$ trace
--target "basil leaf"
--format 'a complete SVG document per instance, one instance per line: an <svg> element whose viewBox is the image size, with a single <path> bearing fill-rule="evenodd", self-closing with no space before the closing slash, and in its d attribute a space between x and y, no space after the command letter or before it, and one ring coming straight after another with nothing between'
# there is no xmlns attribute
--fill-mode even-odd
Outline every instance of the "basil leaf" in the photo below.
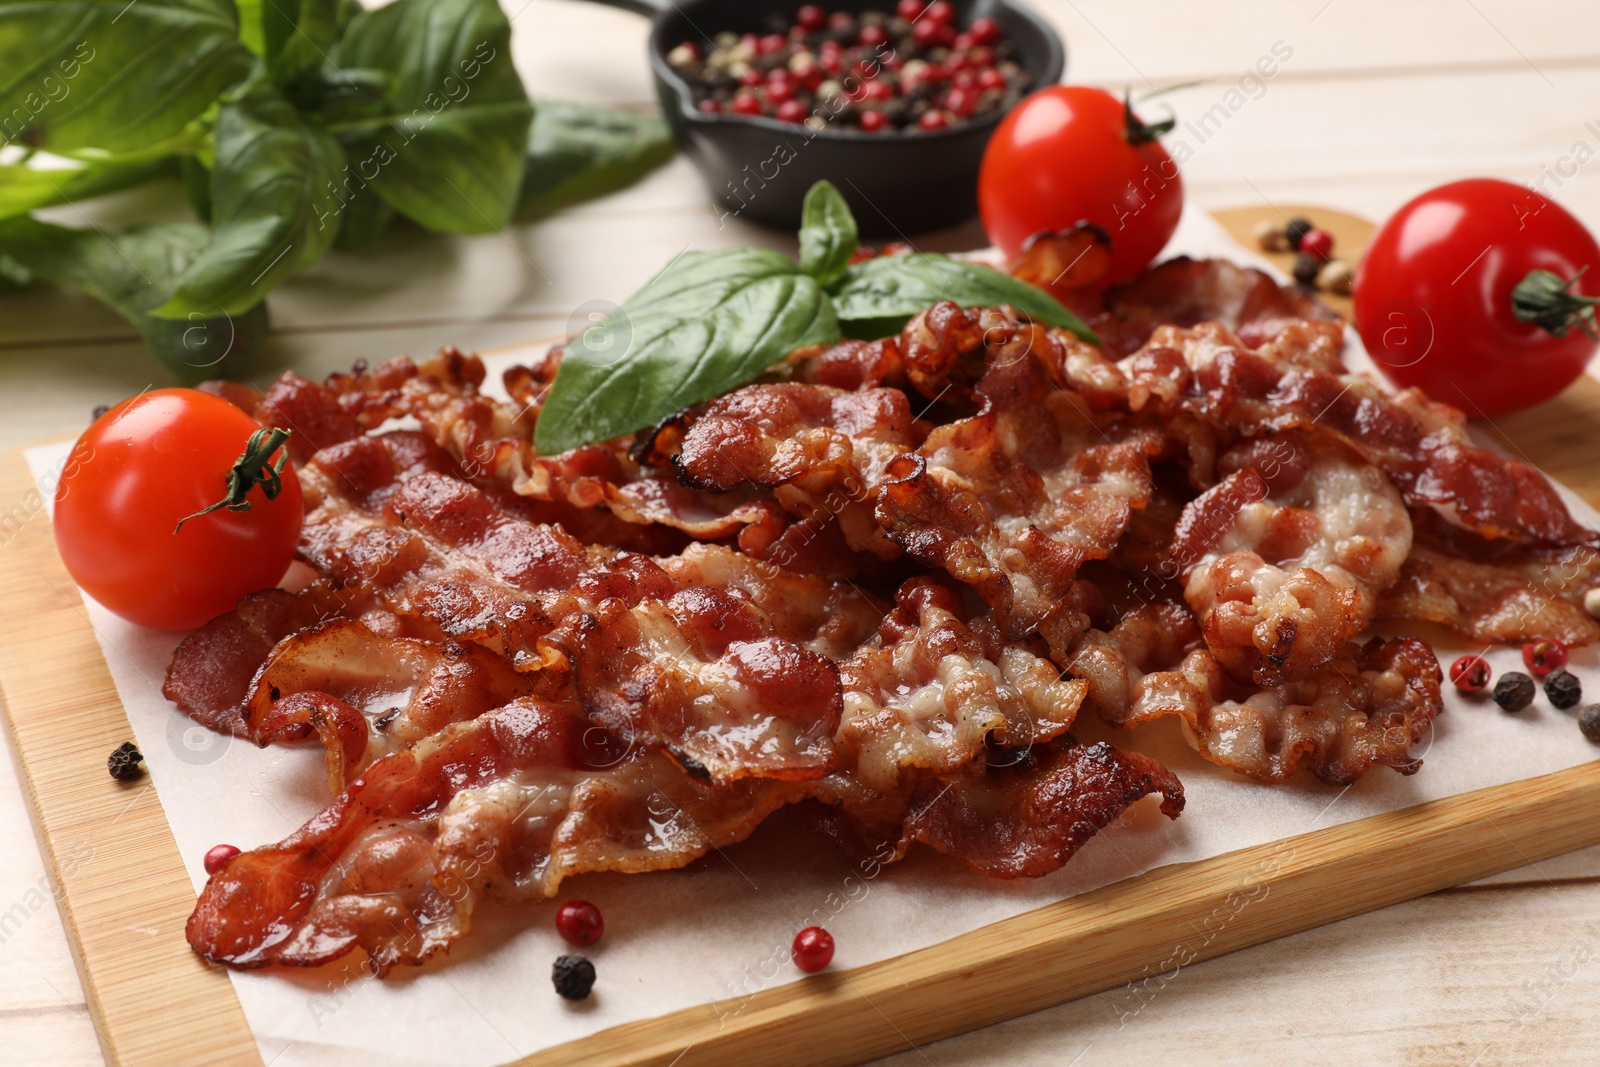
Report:
<svg viewBox="0 0 1600 1067"><path fill-rule="evenodd" d="M340 251L354 251L365 247L378 238L391 223L394 213L392 208L370 188L358 192L345 203L334 245Z"/></svg>
<svg viewBox="0 0 1600 1067"><path fill-rule="evenodd" d="M660 116L564 102L539 101L533 118L516 218L525 219L540 218L564 207L622 189L669 160L676 150L668 125Z"/></svg>
<svg viewBox="0 0 1600 1067"><path fill-rule="evenodd" d="M221 91L249 73L249 53L239 44L236 11L231 0L95 0L0 0L0 138L60 153L91 147L116 152L138 149L173 134L206 108Z"/></svg>
<svg viewBox="0 0 1600 1067"><path fill-rule="evenodd" d="M294 272L320 258L335 238L341 205L335 185L342 179L343 153L331 136L306 122L264 79L257 78L236 98L225 101L217 116L215 161L211 181L213 238L198 259L188 268L171 299L154 311L157 316L180 319L192 315L239 314L259 303L270 290Z"/></svg>
<svg viewBox="0 0 1600 1067"><path fill-rule="evenodd" d="M338 0L264 0L260 10L263 54L274 82L281 87L289 87L308 75L315 75L328 60L337 38Z"/></svg>
<svg viewBox="0 0 1600 1067"><path fill-rule="evenodd" d="M0 222L0 257L14 261L41 280L81 291L105 303L137 327L151 348L177 379L189 384L206 378L237 375L260 349L268 329L265 305L258 304L237 315L206 316L198 314L179 320L155 318L148 311L165 300L179 278L207 245L207 228L196 224L147 224L112 233L62 228L24 217Z"/></svg>
<svg viewBox="0 0 1600 1067"><path fill-rule="evenodd" d="M949 299L964 307L1010 305L1036 321L1069 330L1088 343L1099 344L1099 339L1080 319L1047 292L996 269L935 254L921 253L878 257L850 266L829 290L839 319L855 337L852 325L874 321L874 331L896 322L901 327L910 317L940 301Z"/></svg>
<svg viewBox="0 0 1600 1067"><path fill-rule="evenodd" d="M97 163L78 168L38 169L20 165L0 165L0 218L6 218L49 206L78 201L114 192L160 177L174 176L178 173L177 160L171 156L157 158Z"/></svg>
<svg viewBox="0 0 1600 1067"><path fill-rule="evenodd" d="M467 233L494 232L509 221L521 187L532 109L510 56L508 21L495 0L398 0L387 6L358 15L351 22L335 58L338 67L376 68L393 75L394 87L380 114L329 124L354 163L373 161L370 185L397 210L431 230Z"/></svg>
<svg viewBox="0 0 1600 1067"><path fill-rule="evenodd" d="M830 285L844 273L858 247L859 237L857 225L845 200L833 184L825 180L815 183L807 193L803 206L799 240L801 269L816 278L824 286Z"/></svg>
<svg viewBox="0 0 1600 1067"><path fill-rule="evenodd" d="M796 348L838 340L839 329L829 300L814 278L800 272L793 260L769 250L740 248L683 254L622 306L568 343L558 373L536 425L535 443L541 453L554 454L591 442L606 440L652 425L686 407L747 382Z"/></svg>

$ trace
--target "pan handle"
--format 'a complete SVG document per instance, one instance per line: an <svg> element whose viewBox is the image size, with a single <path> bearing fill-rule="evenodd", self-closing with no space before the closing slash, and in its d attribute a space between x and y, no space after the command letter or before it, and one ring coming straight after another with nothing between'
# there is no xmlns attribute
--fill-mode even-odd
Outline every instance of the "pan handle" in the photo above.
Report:
<svg viewBox="0 0 1600 1067"><path fill-rule="evenodd" d="M673 8L672 0L591 0L594 2L621 9L647 17L653 17L663 14Z"/></svg>

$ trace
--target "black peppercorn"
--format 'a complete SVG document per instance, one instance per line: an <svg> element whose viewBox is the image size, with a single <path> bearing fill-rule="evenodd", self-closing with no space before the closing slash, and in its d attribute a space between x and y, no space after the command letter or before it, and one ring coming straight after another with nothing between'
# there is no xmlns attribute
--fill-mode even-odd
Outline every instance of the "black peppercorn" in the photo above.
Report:
<svg viewBox="0 0 1600 1067"><path fill-rule="evenodd" d="M1323 261L1314 256L1307 254L1298 254L1292 268L1292 274L1296 282L1303 286L1314 287L1319 273L1323 265Z"/></svg>
<svg viewBox="0 0 1600 1067"><path fill-rule="evenodd" d="M1544 682L1545 692L1552 705L1559 709L1566 709L1576 706L1581 699L1582 689L1579 679L1566 669L1558 669L1549 673Z"/></svg>
<svg viewBox="0 0 1600 1067"><path fill-rule="evenodd" d="M1315 227L1311 221L1302 217L1298 217L1288 221L1285 227L1285 237L1290 248L1296 251L1300 249L1301 242L1304 235Z"/></svg>
<svg viewBox="0 0 1600 1067"><path fill-rule="evenodd" d="M140 766L144 758L133 742L124 742L108 756L107 764L110 775L120 781L131 781L137 779L143 772Z"/></svg>
<svg viewBox="0 0 1600 1067"><path fill-rule="evenodd" d="M1535 689L1532 677L1520 672L1507 672L1496 684L1494 690L1494 699L1501 708L1508 712L1521 711L1530 705L1534 699Z"/></svg>
<svg viewBox="0 0 1600 1067"><path fill-rule="evenodd" d="M567 1000L582 1000L588 998L596 978L594 965L586 957L579 955L564 955L557 958L553 966L552 979L556 992Z"/></svg>
<svg viewBox="0 0 1600 1067"><path fill-rule="evenodd" d="M97 421L109 412L111 405L103 405L95 406L92 411L91 422Z"/></svg>
<svg viewBox="0 0 1600 1067"><path fill-rule="evenodd" d="M1581 732L1590 741L1600 745L1600 704L1592 704L1587 706L1580 712L1578 721Z"/></svg>

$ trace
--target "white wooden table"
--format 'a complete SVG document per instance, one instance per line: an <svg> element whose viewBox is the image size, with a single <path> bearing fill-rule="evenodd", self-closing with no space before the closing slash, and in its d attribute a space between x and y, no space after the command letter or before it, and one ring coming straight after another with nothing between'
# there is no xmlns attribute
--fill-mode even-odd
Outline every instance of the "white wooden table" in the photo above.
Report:
<svg viewBox="0 0 1600 1067"><path fill-rule="evenodd" d="M1067 38L1069 80L1139 90L1206 79L1169 97L1181 120L1213 111L1205 140L1179 126L1194 154L1184 168L1189 197L1207 208L1271 201L1323 203L1380 219L1421 189L1458 177L1487 174L1540 185L1600 232L1600 7L1592 0L1218 0L1211 1L1037 0ZM1600 1028L1600 850L1588 850L1182 970L1129 1017L1126 992L1114 991L898 1055L885 1064L1114 1064L1140 1062L1407 1064L1595 1063ZM679 160L633 190L500 236L456 240L401 234L358 256L334 255L272 296L275 360L315 376L359 358L507 344L564 330L572 310L587 299L621 300L682 248L784 240L734 223L721 230L694 173ZM161 381L161 372L121 319L69 293L0 296L0 449L82 428L92 408ZM41 1065L97 1063L101 1058L15 777L0 772L0 1062ZM518 65L535 94L642 108L654 105L643 57L645 22L609 9L558 0L510 0ZM1293 53L1264 84L1239 79L1276 45ZM927 238L927 247L953 249L984 243L972 226ZM150 197L106 205L96 218L150 210ZM1223 117L1212 109L1236 86L1246 101Z"/></svg>

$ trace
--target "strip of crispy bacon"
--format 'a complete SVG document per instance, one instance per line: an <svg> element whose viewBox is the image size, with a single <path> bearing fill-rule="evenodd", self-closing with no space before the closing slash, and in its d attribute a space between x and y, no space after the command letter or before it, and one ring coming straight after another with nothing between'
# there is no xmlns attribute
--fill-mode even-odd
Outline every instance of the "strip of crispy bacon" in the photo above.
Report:
<svg viewBox="0 0 1600 1067"><path fill-rule="evenodd" d="M875 388L850 392L823 385L784 383L752 385L732 392L687 415L681 424L666 424L651 438L652 453L670 461L687 487L719 494L747 484L773 489L774 498L793 515L825 521L836 516L850 548L892 560L900 550L872 521L871 493L884 482L890 461L914 448L922 436L914 421L907 396L897 389Z"/></svg>
<svg viewBox="0 0 1600 1067"><path fill-rule="evenodd" d="M1562 545L1595 544L1597 535L1575 521L1549 481L1538 470L1473 445L1461 412L1411 389L1392 396L1367 376L1346 371L1337 360L1343 336L1331 324L1301 323L1281 330L1275 338L1253 351L1221 325L1207 324L1190 329L1167 326L1157 328L1145 350L1124 362L1132 383L1130 403L1138 396L1164 419L1187 414L1237 436L1264 436L1298 427L1334 431L1389 475L1410 505L1448 507L1458 522L1489 538Z"/></svg>
<svg viewBox="0 0 1600 1067"><path fill-rule="evenodd" d="M1394 583L1413 541L1408 511L1383 472L1331 437L1288 433L1266 441L1245 443L1248 455L1235 459L1236 449L1223 457L1223 464L1242 467L1189 503L1178 522L1171 552L1213 655L1236 677L1269 686L1309 676L1329 662L1345 643L1369 627L1380 594Z"/></svg>
<svg viewBox="0 0 1600 1067"><path fill-rule="evenodd" d="M1106 292L1104 311L1089 318L1089 324L1100 335L1107 351L1122 357L1142 348L1157 328L1166 325L1189 327L1204 323L1219 323L1255 346L1271 339L1292 323L1308 320L1336 321L1336 316L1303 289L1278 284L1265 272L1219 259L1176 257L1154 266L1134 280Z"/></svg>
<svg viewBox="0 0 1600 1067"><path fill-rule="evenodd" d="M337 476L322 453L307 465L304 480L312 507L301 550L314 564L341 580L361 583L400 616L421 615L453 637L490 644L521 670L575 672L576 695L589 715L631 740L666 747L691 766L724 781L752 774L774 777L818 777L831 768L831 737L838 714L838 673L829 659L800 645L860 640L875 609L867 599L820 579L785 577L759 596L735 596L720 587L685 584L710 569L726 580L733 568L713 562L729 550L709 547L674 563L678 578L647 558L582 545L559 527L530 522L500 507L484 490L431 468L385 483L382 463L361 464L375 474L370 484ZM740 582L746 591L763 584L747 566ZM826 615L817 609L831 603L848 610ZM370 438L363 449L383 448L384 438Z"/></svg>
<svg viewBox="0 0 1600 1067"><path fill-rule="evenodd" d="M887 469L892 479L878 491L877 519L910 555L972 586L991 608L1006 637L1018 637L1037 629L1060 610L1082 563L1109 555L1126 528L1132 510L1145 505L1152 491L1148 456L1159 447L1159 436L1127 426L1101 424L1078 406L1073 393L1054 387L1039 362L1026 352L991 366L974 391L982 405L980 414L935 428L919 451L896 458ZM1069 632L1082 631L1083 620L1061 620Z"/></svg>
<svg viewBox="0 0 1600 1067"><path fill-rule="evenodd" d="M711 495L683 486L675 476L641 469L621 442L584 446L553 457L539 456L531 444L546 376L560 360L549 355L535 369L515 368L506 375L508 389L526 399L508 404L479 392L486 374L481 360L447 347L420 365L403 356L356 375L333 375L326 386L333 403L369 429L399 415L415 418L429 437L459 462L461 471L481 487L498 489L544 506L530 511L539 521L558 522L585 541L643 550L651 548L636 527L667 526L699 540L733 536L748 524L771 523L778 508L752 494ZM665 548L667 543L658 539L653 547ZM607 523L597 512L619 521Z"/></svg>
<svg viewBox="0 0 1600 1067"><path fill-rule="evenodd" d="M921 778L893 794L863 795L859 783L830 779L839 792L826 792L805 811L816 826L851 852L878 857L902 858L917 841L956 859L977 872L997 878L1038 877L1060 868L1093 836L1143 796L1162 793L1161 811L1175 819L1184 808L1184 790L1174 774L1153 759L1103 743L1081 744L1069 733L1052 740L1029 748L1005 751L997 765L978 761L955 773Z"/></svg>
<svg viewBox="0 0 1600 1067"><path fill-rule="evenodd" d="M1583 608L1584 593L1600 584L1600 552L1586 545L1561 546L1513 545L1484 540L1448 524L1430 510L1416 514L1418 538L1397 579L1378 606L1378 618L1394 621L1437 622L1474 641L1514 644L1552 637L1574 647L1600 640L1600 624Z"/></svg>
<svg viewBox="0 0 1600 1067"><path fill-rule="evenodd" d="M1061 679L1061 673L1039 649L1003 642L991 619L966 620L956 596L928 578L908 581L898 593L896 609L885 618L876 641L863 645L840 669L844 690L844 712L837 738L854 777L867 788L884 792L894 789L911 771L951 774L981 754L990 740L1009 747L1028 746L1053 739L1069 729L1086 690L1085 682Z"/></svg>
<svg viewBox="0 0 1600 1067"><path fill-rule="evenodd" d="M1309 678L1259 690L1236 685L1208 649L1192 650L1176 669L1147 673L1132 687L1131 702L1120 708L1097 704L1107 721L1126 726L1172 715L1183 720L1186 738L1207 759L1264 782L1283 782L1304 765L1325 782L1348 785L1374 766L1385 765L1409 775L1422 766L1409 748L1426 734L1442 708L1441 673L1431 648L1416 639L1372 639L1364 645L1348 644L1332 662Z"/></svg>
<svg viewBox="0 0 1600 1067"><path fill-rule="evenodd" d="M481 645L431 642L408 637L380 636L358 621L340 618L303 629L278 643L256 674L243 708L249 737L258 744L300 741L315 734L326 748L331 793L337 794L373 761L460 721L465 721L526 695L559 696L565 685L541 672L520 674L504 659Z"/></svg>
<svg viewBox="0 0 1600 1067"><path fill-rule="evenodd" d="M569 705L523 700L446 729L373 765L326 809L285 841L236 856L210 878L186 927L189 944L206 959L241 968L320 965L362 949L379 975L399 964L420 964L469 932L473 910L486 895L510 901L547 899L572 874L605 871L636 872L681 867L699 856L743 839L776 808L797 799L804 787L769 780L723 788L696 781L663 754L606 740Z"/></svg>

